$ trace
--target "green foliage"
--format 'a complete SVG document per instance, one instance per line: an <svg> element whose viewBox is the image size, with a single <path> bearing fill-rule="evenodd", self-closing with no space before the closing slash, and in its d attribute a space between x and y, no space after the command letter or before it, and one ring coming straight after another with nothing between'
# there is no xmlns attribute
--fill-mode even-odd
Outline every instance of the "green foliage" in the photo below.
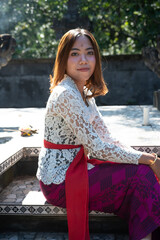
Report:
<svg viewBox="0 0 160 240"><path fill-rule="evenodd" d="M0 26L0 33L8 33L12 34L15 38L17 43L16 51L14 57L22 58L27 58L34 57L32 58L49 57L54 57L56 52L57 44L55 37L55 33L52 27L53 21L53 16L58 20L62 19L63 15L67 9L67 0L21 0L4 0L0 5L0 22L2 23Z"/></svg>
<svg viewBox="0 0 160 240"><path fill-rule="evenodd" d="M92 27L92 31L94 35L98 41L100 48L104 54L117 54L140 53L143 46L149 45L151 46L155 45L156 38L160 32L160 1L150 0L134 0L136 1L124 0L79 0L80 8L80 12L82 16L88 16L90 20Z"/></svg>
<svg viewBox="0 0 160 240"><path fill-rule="evenodd" d="M87 16L91 24L91 30L98 42L101 50L104 55L115 54L125 54L140 53L142 48L147 45L154 46L155 44L157 35L160 34L160 0L137 0L133 1L127 0L76 0L78 5L80 16ZM56 39L54 30L52 27L53 19L61 20L67 11L68 0L0 0L0 33L10 33L15 37L17 44L16 52L13 57L22 58L30 58L53 57L55 56L58 42Z"/></svg>

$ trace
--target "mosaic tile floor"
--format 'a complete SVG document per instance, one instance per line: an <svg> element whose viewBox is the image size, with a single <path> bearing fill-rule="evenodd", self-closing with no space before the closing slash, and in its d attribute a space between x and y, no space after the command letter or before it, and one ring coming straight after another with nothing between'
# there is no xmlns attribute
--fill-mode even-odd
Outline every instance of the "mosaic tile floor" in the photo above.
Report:
<svg viewBox="0 0 160 240"><path fill-rule="evenodd" d="M36 177L28 176L23 177L15 178L0 194L0 202L3 203L22 203L25 198L30 191L40 191L39 183Z"/></svg>

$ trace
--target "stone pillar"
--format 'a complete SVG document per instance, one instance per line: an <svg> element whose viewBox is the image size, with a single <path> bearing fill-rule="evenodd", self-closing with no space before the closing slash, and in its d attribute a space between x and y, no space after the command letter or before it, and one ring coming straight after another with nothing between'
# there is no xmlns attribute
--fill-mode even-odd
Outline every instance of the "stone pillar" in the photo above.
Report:
<svg viewBox="0 0 160 240"><path fill-rule="evenodd" d="M153 106L156 107L160 112L160 89L156 91L154 91L153 98Z"/></svg>

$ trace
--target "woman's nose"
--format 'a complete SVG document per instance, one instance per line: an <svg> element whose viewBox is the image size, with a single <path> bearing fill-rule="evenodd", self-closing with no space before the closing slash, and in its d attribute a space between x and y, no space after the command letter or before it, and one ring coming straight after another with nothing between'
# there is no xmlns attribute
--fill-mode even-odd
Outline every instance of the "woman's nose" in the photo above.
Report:
<svg viewBox="0 0 160 240"><path fill-rule="evenodd" d="M87 59L85 54L82 54L80 59L80 63L83 64L87 62Z"/></svg>

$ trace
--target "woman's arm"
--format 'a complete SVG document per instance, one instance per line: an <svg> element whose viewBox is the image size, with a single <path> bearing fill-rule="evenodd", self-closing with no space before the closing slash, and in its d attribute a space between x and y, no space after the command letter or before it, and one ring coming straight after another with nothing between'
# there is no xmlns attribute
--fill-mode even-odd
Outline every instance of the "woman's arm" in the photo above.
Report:
<svg viewBox="0 0 160 240"><path fill-rule="evenodd" d="M104 142L99 136L92 125L89 121L88 113L85 108L81 103L80 99L72 92L66 90L61 93L57 99L56 103L54 105L55 110L64 120L73 133L79 140L84 147L93 157L107 161L117 162L121 163L140 164L144 164L149 165L153 171L157 176L160 180L160 158L158 158L156 162L152 165L153 161L154 163L155 156L151 154L143 152L143 153L135 150L131 148L124 148L116 145L112 143Z"/></svg>
<svg viewBox="0 0 160 240"><path fill-rule="evenodd" d="M95 113L96 114L94 119L92 123L93 127L101 139L101 140L105 142L109 142L114 144L120 147L129 147L127 146L126 146L114 137L111 134L103 119L101 113L97 110L99 109L94 109L96 110Z"/></svg>
<svg viewBox="0 0 160 240"><path fill-rule="evenodd" d="M64 120L73 133L79 140L79 141L90 154L92 156L95 158L101 159L105 161L109 161L123 163L129 163L138 164L138 160L143 153L137 151L133 149L125 149L119 146L118 146L111 142L104 142L99 136L94 128L90 122L87 109L81 102L77 95L78 94L74 94L68 90L64 90L59 96L54 107L57 114L61 115Z"/></svg>
<svg viewBox="0 0 160 240"><path fill-rule="evenodd" d="M94 99L92 99L93 107L94 105L95 116L94 120L92 123L94 128L98 134L99 136L103 141L110 142L114 143L114 144L119 146L125 148L131 149L131 147L124 144L112 137L104 121L102 116L97 107ZM157 161L152 165L153 162L155 158L155 155L147 153L144 152L139 159L138 162L140 164L150 165L150 166L159 179L160 179L160 158L157 158Z"/></svg>
<svg viewBox="0 0 160 240"><path fill-rule="evenodd" d="M145 153L143 153L141 157L139 159L139 164L144 164L149 165L160 181L160 158L153 154ZM155 162L153 161L156 160ZM156 159L157 157L157 161Z"/></svg>
<svg viewBox="0 0 160 240"><path fill-rule="evenodd" d="M105 123L101 114L95 102L94 98L93 98L89 101L92 101L92 105L94 113L95 113L95 117L92 123L93 126L96 131L101 139L103 140L101 141L109 142L114 144L118 146L123 148L127 148L131 151L134 149L130 147L131 146L125 144L118 140L114 137L113 137Z"/></svg>
<svg viewBox="0 0 160 240"><path fill-rule="evenodd" d="M160 181L160 158L157 158L157 160L154 164L150 166L151 168L158 178Z"/></svg>

